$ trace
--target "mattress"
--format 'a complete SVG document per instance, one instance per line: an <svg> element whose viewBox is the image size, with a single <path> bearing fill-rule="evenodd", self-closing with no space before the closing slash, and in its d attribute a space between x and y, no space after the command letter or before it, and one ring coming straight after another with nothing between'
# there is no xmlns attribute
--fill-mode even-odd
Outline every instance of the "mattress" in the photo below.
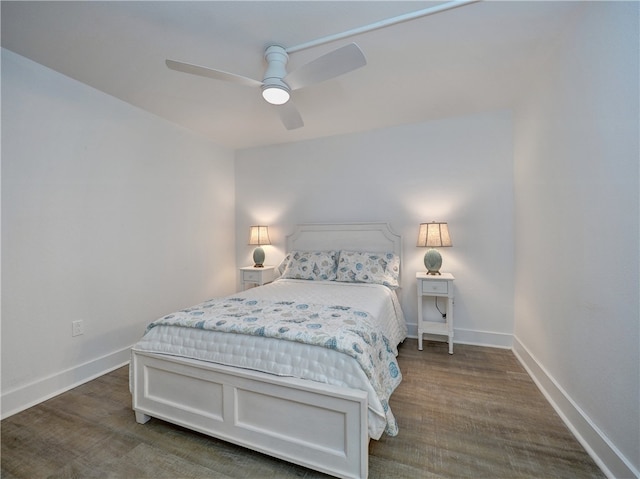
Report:
<svg viewBox="0 0 640 479"><path fill-rule="evenodd" d="M397 426L389 409L387 398L379 398L364 371L352 357L335 350L293 341L192 328L159 325L150 329L135 346L134 350L178 356L264 372L271 374L301 378L338 386L363 390L368 393L369 418L369 436L378 440L385 431L393 435L397 433ZM367 312L377 328L387 339L397 356L397 345L406 338L407 328L395 291L381 285L362 283L343 283L332 281L313 281L280 279L269 284L238 293L232 297L259 300L292 301L357 308Z"/></svg>

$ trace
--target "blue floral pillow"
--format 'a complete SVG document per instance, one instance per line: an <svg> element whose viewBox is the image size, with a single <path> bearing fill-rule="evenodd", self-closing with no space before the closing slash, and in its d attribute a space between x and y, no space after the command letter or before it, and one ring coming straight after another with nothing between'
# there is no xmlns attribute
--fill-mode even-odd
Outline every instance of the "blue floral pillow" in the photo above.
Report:
<svg viewBox="0 0 640 479"><path fill-rule="evenodd" d="M294 279L317 280L336 280L336 271L338 252L334 251L306 252L296 251L292 251L289 256L289 260L283 273L281 278Z"/></svg>
<svg viewBox="0 0 640 479"><path fill-rule="evenodd" d="M337 272L337 281L346 282L358 282L382 284L391 288L399 287L400 257L393 253L378 253L345 251L341 251L339 258Z"/></svg>
<svg viewBox="0 0 640 479"><path fill-rule="evenodd" d="M283 274L290 259L291 254L287 254L280 264L278 265L277 269L280 276Z"/></svg>

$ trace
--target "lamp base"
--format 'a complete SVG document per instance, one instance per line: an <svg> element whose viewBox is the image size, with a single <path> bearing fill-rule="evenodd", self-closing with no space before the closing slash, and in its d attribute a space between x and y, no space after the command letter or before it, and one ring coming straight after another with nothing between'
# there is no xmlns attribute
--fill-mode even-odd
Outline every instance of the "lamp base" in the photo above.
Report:
<svg viewBox="0 0 640 479"><path fill-rule="evenodd" d="M265 253L262 247L261 248L260 246L255 249L253 253L254 267L256 268L260 268L264 267Z"/></svg>
<svg viewBox="0 0 640 479"><path fill-rule="evenodd" d="M425 253L424 260L424 264L427 269L427 275L442 275L439 271L442 264L442 258L439 252L436 249L432 248Z"/></svg>

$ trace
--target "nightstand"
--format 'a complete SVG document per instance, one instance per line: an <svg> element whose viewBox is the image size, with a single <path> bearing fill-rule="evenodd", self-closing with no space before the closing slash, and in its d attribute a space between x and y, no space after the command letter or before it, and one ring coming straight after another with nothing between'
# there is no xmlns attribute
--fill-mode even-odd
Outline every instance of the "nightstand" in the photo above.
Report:
<svg viewBox="0 0 640 479"><path fill-rule="evenodd" d="M429 275L425 272L420 272L416 274L417 284L418 306L418 349L422 351L423 334L430 334L447 336L449 347L449 354L453 354L453 322L454 276L449 273L443 273L440 275ZM433 297L434 302L438 302L438 298L446 298L446 307L440 307L441 314L436 310L434 305L435 314L430 314L428 319L423 311L423 303L425 297Z"/></svg>
<svg viewBox="0 0 640 479"><path fill-rule="evenodd" d="M258 268L251 266L240 268L241 278L241 285L243 290L246 289L247 284L264 285L273 281L275 274L275 266L266 266Z"/></svg>

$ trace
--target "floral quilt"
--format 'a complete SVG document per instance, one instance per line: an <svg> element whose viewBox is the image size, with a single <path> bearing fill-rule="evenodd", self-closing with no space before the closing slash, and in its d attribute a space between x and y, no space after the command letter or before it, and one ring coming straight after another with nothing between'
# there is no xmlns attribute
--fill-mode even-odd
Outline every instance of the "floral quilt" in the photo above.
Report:
<svg viewBox="0 0 640 479"><path fill-rule="evenodd" d="M398 434L398 425L388 405L389 398L402 379L401 373L392 346L386 337L371 325L369 313L345 306L311 304L292 301L275 301L228 297L208 301L166 316L148 325L147 332L155 326L164 325L186 327L282 339L330 348L353 357L364 371L383 406L387 420L386 433L393 436Z"/></svg>

